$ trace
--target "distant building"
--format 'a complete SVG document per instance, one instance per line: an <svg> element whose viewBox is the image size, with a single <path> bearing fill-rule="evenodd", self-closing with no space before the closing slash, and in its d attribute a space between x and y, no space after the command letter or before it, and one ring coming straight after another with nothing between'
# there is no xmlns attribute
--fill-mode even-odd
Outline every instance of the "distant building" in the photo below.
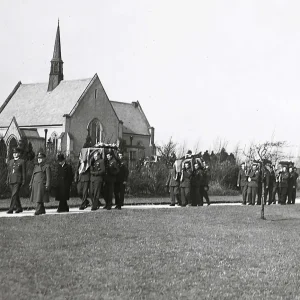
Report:
<svg viewBox="0 0 300 300"><path fill-rule="evenodd" d="M118 143L123 140L123 143L130 159L134 160L148 156L155 155L154 130L150 125L138 101L129 103L110 101L96 73L92 78L75 80L64 80L60 38L60 28L58 24L53 55L48 83L23 84L19 82L0 108L0 134L6 147L8 156L11 148L16 145L23 135L28 141L32 143L34 151L47 147L47 151L55 152L60 151L64 152L68 155L78 155L88 136L90 136L93 144L100 142L113 143Z"/></svg>

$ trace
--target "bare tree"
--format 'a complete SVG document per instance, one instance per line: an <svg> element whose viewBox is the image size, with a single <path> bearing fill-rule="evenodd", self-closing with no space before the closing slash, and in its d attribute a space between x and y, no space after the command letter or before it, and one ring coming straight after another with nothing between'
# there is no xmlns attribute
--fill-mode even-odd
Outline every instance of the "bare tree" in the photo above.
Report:
<svg viewBox="0 0 300 300"><path fill-rule="evenodd" d="M161 146L158 146L157 148L159 155L161 158L161 160L165 161L167 164L176 159L176 157L177 143L173 142L172 137L170 137L169 141L165 144Z"/></svg>
<svg viewBox="0 0 300 300"><path fill-rule="evenodd" d="M248 150L244 150L243 154L245 155L247 161L249 162L255 160L267 160L265 159L272 161L272 163L276 164L281 160L285 159L288 156L284 153L283 149L287 146L287 143L284 141L271 142L267 141L268 142L258 144L254 144L253 142L249 145Z"/></svg>

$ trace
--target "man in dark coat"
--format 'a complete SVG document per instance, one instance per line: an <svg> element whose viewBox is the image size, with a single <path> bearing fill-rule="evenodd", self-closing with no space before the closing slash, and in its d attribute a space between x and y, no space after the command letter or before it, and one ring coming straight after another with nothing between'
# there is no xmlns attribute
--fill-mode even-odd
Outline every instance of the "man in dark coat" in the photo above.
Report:
<svg viewBox="0 0 300 300"><path fill-rule="evenodd" d="M192 172L190 161L189 163L188 161L184 163L184 167L182 171L180 181L181 199L181 205L182 207L186 207L186 205L191 203L190 198L190 192Z"/></svg>
<svg viewBox="0 0 300 300"><path fill-rule="evenodd" d="M295 204L296 194L297 181L298 175L296 171L297 170L295 167L291 166L290 165L289 170L290 176L288 182L288 204Z"/></svg>
<svg viewBox="0 0 300 300"><path fill-rule="evenodd" d="M118 153L118 158L117 162L119 167L119 171L116 177L116 181L114 185L114 190L116 209L120 209L124 205L124 201L125 189L127 183L129 172L126 161L124 160L122 151Z"/></svg>
<svg viewBox="0 0 300 300"><path fill-rule="evenodd" d="M15 213L21 213L23 210L21 205L20 198L19 194L21 186L25 184L25 177L26 175L25 164L24 160L19 158L20 157L20 153L19 149L15 148L13 150L13 159L8 162L8 168L7 185L9 185L11 190L11 202L9 210L7 212L8 214L12 214L14 210L15 209L16 209Z"/></svg>
<svg viewBox="0 0 300 300"><path fill-rule="evenodd" d="M111 150L110 152L106 154L106 165L104 181L104 194L105 204L104 209L110 210L112 206L112 200L114 192L114 185L116 181L116 177L119 171L119 168L117 163L113 156L113 152Z"/></svg>
<svg viewBox="0 0 300 300"><path fill-rule="evenodd" d="M203 197L202 200L202 205L201 205L200 194L200 189L201 181L203 174L201 171L199 162L195 162L191 179L191 189L190 193L191 197L191 206L197 206L197 205L201 206L203 205Z"/></svg>
<svg viewBox="0 0 300 300"><path fill-rule="evenodd" d="M104 160L100 157L100 153L97 151L93 154L94 160L90 168L91 179L90 186L90 190L92 201L92 206L91 210L93 211L98 209L101 204L100 201L100 195L103 182L103 180L105 173L105 165Z"/></svg>
<svg viewBox="0 0 300 300"><path fill-rule="evenodd" d="M290 175L287 170L287 166L285 165L282 166L282 171L280 175L279 183L280 193L280 203L281 205L285 205L286 203L288 192L288 183Z"/></svg>
<svg viewBox="0 0 300 300"><path fill-rule="evenodd" d="M209 166L205 164L205 161L204 164L202 172L202 177L203 177L201 181L200 188L200 200L203 205L203 197L206 201L207 205L210 205L210 202L208 194L209 187L209 183L211 176L209 168Z"/></svg>
<svg viewBox="0 0 300 300"><path fill-rule="evenodd" d="M49 193L51 182L51 175L50 166L47 164L45 162L46 155L43 152L39 152L37 157L38 163L34 168L30 183L29 182L29 187L31 191L30 202L37 202L36 209L34 215L40 215L46 213L44 203L49 201Z"/></svg>
<svg viewBox="0 0 300 300"><path fill-rule="evenodd" d="M61 213L62 212L69 212L69 207L67 201L68 199L69 201L71 185L73 181L73 171L71 165L67 164L65 158L64 154L60 153L57 157L58 163L57 183L56 190L56 198L59 202L59 206L58 207L57 212Z"/></svg>
<svg viewBox="0 0 300 300"><path fill-rule="evenodd" d="M248 205L255 205L255 201L257 193L258 187L258 181L260 180L260 176L259 171L257 168L257 164L254 163L252 166L252 170L249 172L248 177L248 186L247 190L248 200Z"/></svg>
<svg viewBox="0 0 300 300"><path fill-rule="evenodd" d="M168 177L165 185L168 189L170 193L170 198L171 202L170 206L175 206L176 201L180 206L179 187L179 183L180 185L179 179L180 179L178 175L179 173L176 172L176 169L174 165L173 167L169 169Z"/></svg>
<svg viewBox="0 0 300 300"><path fill-rule="evenodd" d="M79 208L79 210L83 210L89 206L90 206L89 199L88 201L88 196L90 180L90 168L85 169L87 170L83 170L82 166L84 165L84 161L79 156L79 161L77 170L75 176L75 181L77 184L77 190L78 194L81 198L82 202Z"/></svg>
<svg viewBox="0 0 300 300"><path fill-rule="evenodd" d="M238 175L237 183L237 187L239 187L241 188L242 198L242 204L245 205L246 205L247 193L247 172L245 163L243 162L241 165Z"/></svg>

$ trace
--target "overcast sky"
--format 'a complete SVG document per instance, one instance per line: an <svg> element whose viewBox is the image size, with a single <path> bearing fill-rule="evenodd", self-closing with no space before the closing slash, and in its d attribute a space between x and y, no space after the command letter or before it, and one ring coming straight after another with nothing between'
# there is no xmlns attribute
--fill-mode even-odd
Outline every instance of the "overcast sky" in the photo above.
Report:
<svg viewBox="0 0 300 300"><path fill-rule="evenodd" d="M216 139L228 141L228 148L231 152L239 142L241 148L250 141L262 142L270 139L287 141L292 147L287 150L299 155L300 138L298 134L300 89L300 1L278 0L222 0L122 0L49 1L33 0L0 0L0 27L2 43L0 50L1 63L0 82L0 99L2 103L20 79L23 83L48 82L58 17L60 24L65 80L91 77L97 72L110 100L129 102L138 100L146 114L150 123L156 130L156 144L162 144L172 136L173 140L192 149L198 144L198 150L213 149Z"/></svg>

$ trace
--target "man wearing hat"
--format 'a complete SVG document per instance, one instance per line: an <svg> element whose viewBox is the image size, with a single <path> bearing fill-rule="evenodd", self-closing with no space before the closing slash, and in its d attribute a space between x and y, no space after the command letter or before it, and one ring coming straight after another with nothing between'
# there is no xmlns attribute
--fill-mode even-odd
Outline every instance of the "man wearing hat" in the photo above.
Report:
<svg viewBox="0 0 300 300"><path fill-rule="evenodd" d="M49 201L49 192L51 184L50 181L50 166L47 164L45 164L45 159L46 155L42 152L39 152L37 158L38 164L34 168L30 183L29 182L29 187L31 191L30 202L36 202L37 204L35 214L36 215L46 214L45 209L44 203Z"/></svg>
<svg viewBox="0 0 300 300"><path fill-rule="evenodd" d="M69 200L70 195L70 191L71 185L73 181L73 171L71 165L67 164L65 158L64 154L61 153L57 155L58 165L57 181L56 192L56 200L59 201L59 205L57 211L57 212L61 213L62 212L69 212L69 207L67 201L68 200Z"/></svg>
<svg viewBox="0 0 300 300"><path fill-rule="evenodd" d="M20 150L14 147L13 152L13 159L8 162L8 171L7 184L10 186L11 190L11 202L9 210L7 212L8 214L12 214L14 210L15 209L16 209L15 213L21 213L23 210L21 205L20 198L19 194L21 186L25 184L25 175L26 177L25 163L23 159L20 159Z"/></svg>
<svg viewBox="0 0 300 300"><path fill-rule="evenodd" d="M104 209L110 210L112 206L112 200L114 192L114 185L116 181L116 177L119 171L119 168L116 161L113 156L114 156L114 154L112 150L106 154L106 164L104 182L104 194L105 204Z"/></svg>
<svg viewBox="0 0 300 300"><path fill-rule="evenodd" d="M122 152L119 152L117 162L119 167L119 171L116 177L116 181L114 185L114 190L116 209L120 209L124 205L124 201L125 189L127 183L129 172L126 161L124 160Z"/></svg>
<svg viewBox="0 0 300 300"><path fill-rule="evenodd" d="M247 172L245 163L243 162L240 167L239 174L238 172L237 187L241 187L242 197L242 204L245 205L246 205L247 189Z"/></svg>
<svg viewBox="0 0 300 300"><path fill-rule="evenodd" d="M248 186L247 190L248 200L248 205L255 205L255 201L258 189L258 185L259 177L260 177L259 172L257 168L257 164L253 162L252 166L252 170L249 172L248 177Z"/></svg>

